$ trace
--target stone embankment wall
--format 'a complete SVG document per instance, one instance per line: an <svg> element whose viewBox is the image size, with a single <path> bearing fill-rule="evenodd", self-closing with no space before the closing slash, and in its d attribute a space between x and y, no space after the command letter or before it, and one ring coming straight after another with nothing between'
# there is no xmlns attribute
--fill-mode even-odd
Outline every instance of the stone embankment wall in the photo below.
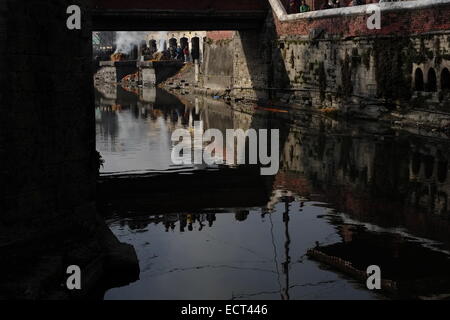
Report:
<svg viewBox="0 0 450 320"><path fill-rule="evenodd" d="M450 112L448 73L450 68L450 1L446 0L388 3L381 5L381 29L368 30L367 25L367 6L363 6L317 11L300 14L287 15L277 0L270 0L273 9L263 29L253 34L222 32L208 33L205 45L205 62L203 66L203 85L215 90L230 90L234 96L246 98L279 98L286 103L293 103L312 108L336 108L343 112L370 118L377 117L383 112L395 109L403 111L413 108Z"/></svg>

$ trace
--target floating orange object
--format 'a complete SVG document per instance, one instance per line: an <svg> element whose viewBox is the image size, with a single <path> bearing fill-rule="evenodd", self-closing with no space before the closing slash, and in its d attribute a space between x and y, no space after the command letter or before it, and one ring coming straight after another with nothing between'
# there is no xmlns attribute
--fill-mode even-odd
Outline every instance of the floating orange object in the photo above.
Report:
<svg viewBox="0 0 450 320"><path fill-rule="evenodd" d="M271 108L256 106L255 109L267 111L271 112L284 113L288 113L288 111L286 110L279 109L275 108Z"/></svg>

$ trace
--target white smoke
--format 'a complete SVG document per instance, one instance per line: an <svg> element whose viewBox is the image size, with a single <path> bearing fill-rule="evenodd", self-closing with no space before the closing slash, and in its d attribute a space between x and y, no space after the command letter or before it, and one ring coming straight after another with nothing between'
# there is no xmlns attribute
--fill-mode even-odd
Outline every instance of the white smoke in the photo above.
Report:
<svg viewBox="0 0 450 320"><path fill-rule="evenodd" d="M167 31L161 31L157 33L155 41L156 39L157 43L157 51L160 52L167 50L167 44L166 40L167 36Z"/></svg>
<svg viewBox="0 0 450 320"><path fill-rule="evenodd" d="M135 31L131 32L125 31L118 31L120 32L116 32L116 52L114 53L119 53L128 54L132 51L133 47L138 45L144 40L145 40L148 33L146 32L139 32Z"/></svg>

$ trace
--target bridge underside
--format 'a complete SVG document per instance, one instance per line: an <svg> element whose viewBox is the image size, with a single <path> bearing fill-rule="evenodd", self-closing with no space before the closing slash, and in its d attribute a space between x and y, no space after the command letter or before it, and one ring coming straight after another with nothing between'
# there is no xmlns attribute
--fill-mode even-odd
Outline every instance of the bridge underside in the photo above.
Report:
<svg viewBox="0 0 450 320"><path fill-rule="evenodd" d="M198 31L221 30L253 30L258 29L262 26L267 15L267 10L245 11L240 12L234 11L193 11L155 10L119 10L121 9L107 10L95 10L92 12L93 24L93 29L97 31L168 31L187 30Z"/></svg>

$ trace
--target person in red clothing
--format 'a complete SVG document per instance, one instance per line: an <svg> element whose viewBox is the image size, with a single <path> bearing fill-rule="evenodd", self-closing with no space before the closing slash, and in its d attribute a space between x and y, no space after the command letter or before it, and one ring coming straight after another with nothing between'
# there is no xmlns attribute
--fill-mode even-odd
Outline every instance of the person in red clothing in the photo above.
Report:
<svg viewBox="0 0 450 320"><path fill-rule="evenodd" d="M188 46L186 46L183 51L185 59L185 62L189 62L190 53L189 50Z"/></svg>

